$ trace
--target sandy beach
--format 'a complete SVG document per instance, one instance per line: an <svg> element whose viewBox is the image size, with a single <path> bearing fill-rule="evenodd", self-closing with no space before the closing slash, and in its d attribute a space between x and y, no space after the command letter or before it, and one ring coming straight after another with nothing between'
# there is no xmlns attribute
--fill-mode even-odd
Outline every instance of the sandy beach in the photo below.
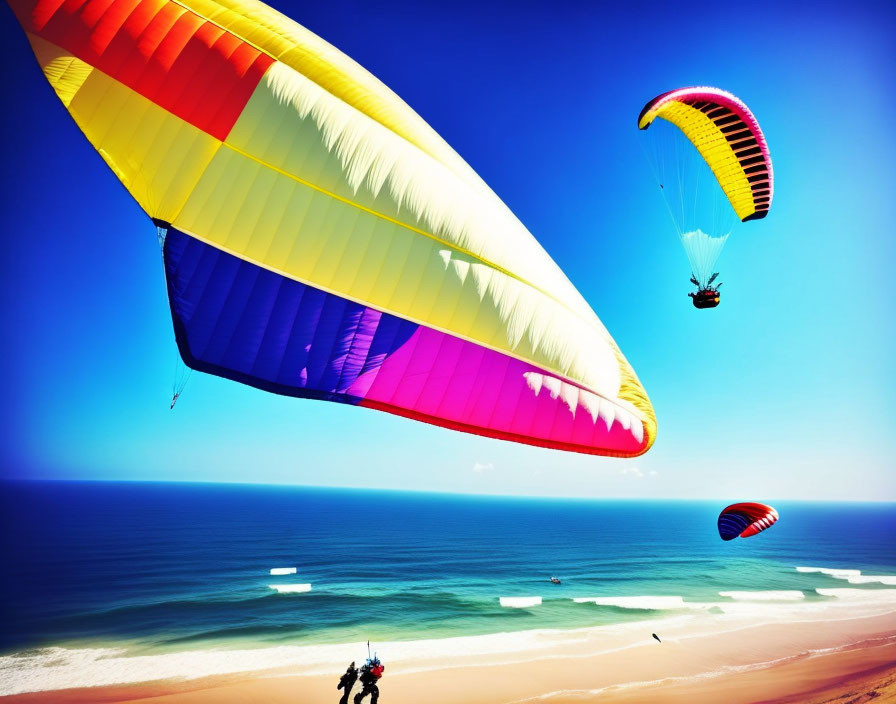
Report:
<svg viewBox="0 0 896 704"><path fill-rule="evenodd" d="M387 662L386 676L381 683L381 701L399 704L469 702L473 704L544 702L559 704L588 701L621 703L726 702L733 704L781 702L810 704L896 701L896 612L853 618L826 609L825 620L809 620L751 626L740 617L731 620L729 629L688 634L696 622L683 618L644 622L644 626L663 630L663 643L654 642L649 632L633 641L624 640L637 634L639 624L626 624L625 628L529 632L457 639L458 652L452 657L432 657L432 645L420 642L421 653L429 650L430 656L413 657L414 644L407 642L405 652ZM335 687L341 668L333 664L332 674L323 674L323 662L302 672L302 666L187 680L165 680L142 684L36 692L1 698L5 702L28 704L60 703L151 702L155 704L196 704L261 702L322 704L339 700ZM488 648L500 636L521 647L475 655L476 641ZM450 646L452 638L433 642ZM351 658L351 649L346 647L346 660ZM614 637L621 645L612 649Z"/></svg>

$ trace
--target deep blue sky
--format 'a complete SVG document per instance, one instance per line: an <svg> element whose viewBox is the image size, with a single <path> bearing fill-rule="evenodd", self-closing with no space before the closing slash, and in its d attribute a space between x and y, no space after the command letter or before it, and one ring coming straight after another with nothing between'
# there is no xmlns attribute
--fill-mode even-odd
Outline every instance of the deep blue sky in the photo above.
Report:
<svg viewBox="0 0 896 704"><path fill-rule="evenodd" d="M310 4L292 0L272 3L368 68L422 115L483 177L540 240L594 307L640 375L658 412L659 434L653 451L635 461L573 456L450 432L363 409L279 397L196 373L174 412L168 410L175 351L155 230L79 132L44 80L8 7L0 10L7 107L2 113L4 246L1 262L4 408L0 436L0 476L258 481L476 492L611 496L896 499L896 321L893 277L896 143L891 122L896 110L896 5L889 3L632 4L630 9L589 3L450 2L334 2ZM639 147L635 119L645 101L666 89L696 84L718 85L744 98L763 125L775 162L776 198L769 218L737 229L721 258L724 302L714 311L695 311L686 298L688 266Z"/></svg>

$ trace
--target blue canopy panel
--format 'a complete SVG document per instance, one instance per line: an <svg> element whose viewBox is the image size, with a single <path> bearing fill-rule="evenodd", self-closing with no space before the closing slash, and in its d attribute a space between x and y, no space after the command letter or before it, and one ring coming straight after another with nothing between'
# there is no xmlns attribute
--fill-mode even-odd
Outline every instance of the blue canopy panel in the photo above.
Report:
<svg viewBox="0 0 896 704"><path fill-rule="evenodd" d="M741 513L730 512L719 515L718 522L718 531L723 540L727 541L738 537L747 527L753 523L754 519Z"/></svg>
<svg viewBox="0 0 896 704"><path fill-rule="evenodd" d="M189 367L279 394L357 404L363 399L347 392L359 376L378 369L385 359L409 340L419 325L292 280L220 250L170 227L164 242L164 260L169 298L177 344L182 358Z"/></svg>

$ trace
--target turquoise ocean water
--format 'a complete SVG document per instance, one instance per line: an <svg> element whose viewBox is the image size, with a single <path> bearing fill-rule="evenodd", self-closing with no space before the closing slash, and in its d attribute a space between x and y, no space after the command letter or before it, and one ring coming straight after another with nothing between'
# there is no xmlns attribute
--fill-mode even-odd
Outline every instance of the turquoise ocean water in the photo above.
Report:
<svg viewBox="0 0 896 704"><path fill-rule="evenodd" d="M55 646L73 648L117 644L134 654L220 647L409 640L549 628L577 628L664 617L687 609L689 604L752 600L748 593L720 596L720 592L792 592L778 597L806 601L830 599L815 589L846 588L881 590L896 588L896 507L884 504L777 503L781 521L758 537L724 543L714 525L722 503L527 499L235 485L124 483L15 482L2 484L3 541L0 646L6 655ZM797 571L796 567L858 570L843 574ZM296 568L295 574L271 575L271 568ZM563 581L559 586L548 582L553 574ZM776 595L752 595L761 602Z"/></svg>

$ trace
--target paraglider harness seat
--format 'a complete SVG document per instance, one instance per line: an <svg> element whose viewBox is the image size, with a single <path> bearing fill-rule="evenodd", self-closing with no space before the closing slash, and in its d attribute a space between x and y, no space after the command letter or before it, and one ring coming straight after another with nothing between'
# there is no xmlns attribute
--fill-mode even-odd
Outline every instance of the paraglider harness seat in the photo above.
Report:
<svg viewBox="0 0 896 704"><path fill-rule="evenodd" d="M705 285L701 285L694 274L690 279L691 283L698 287L696 294L692 292L688 294L692 299L693 306L699 309L713 308L719 305L720 299L720 294L719 289L721 283L713 285L719 274L716 271L708 280Z"/></svg>
<svg viewBox="0 0 896 704"><path fill-rule="evenodd" d="M713 308L719 305L720 299L720 293L717 288L704 288L695 293L692 292L688 294L692 299L693 306L699 309Z"/></svg>

